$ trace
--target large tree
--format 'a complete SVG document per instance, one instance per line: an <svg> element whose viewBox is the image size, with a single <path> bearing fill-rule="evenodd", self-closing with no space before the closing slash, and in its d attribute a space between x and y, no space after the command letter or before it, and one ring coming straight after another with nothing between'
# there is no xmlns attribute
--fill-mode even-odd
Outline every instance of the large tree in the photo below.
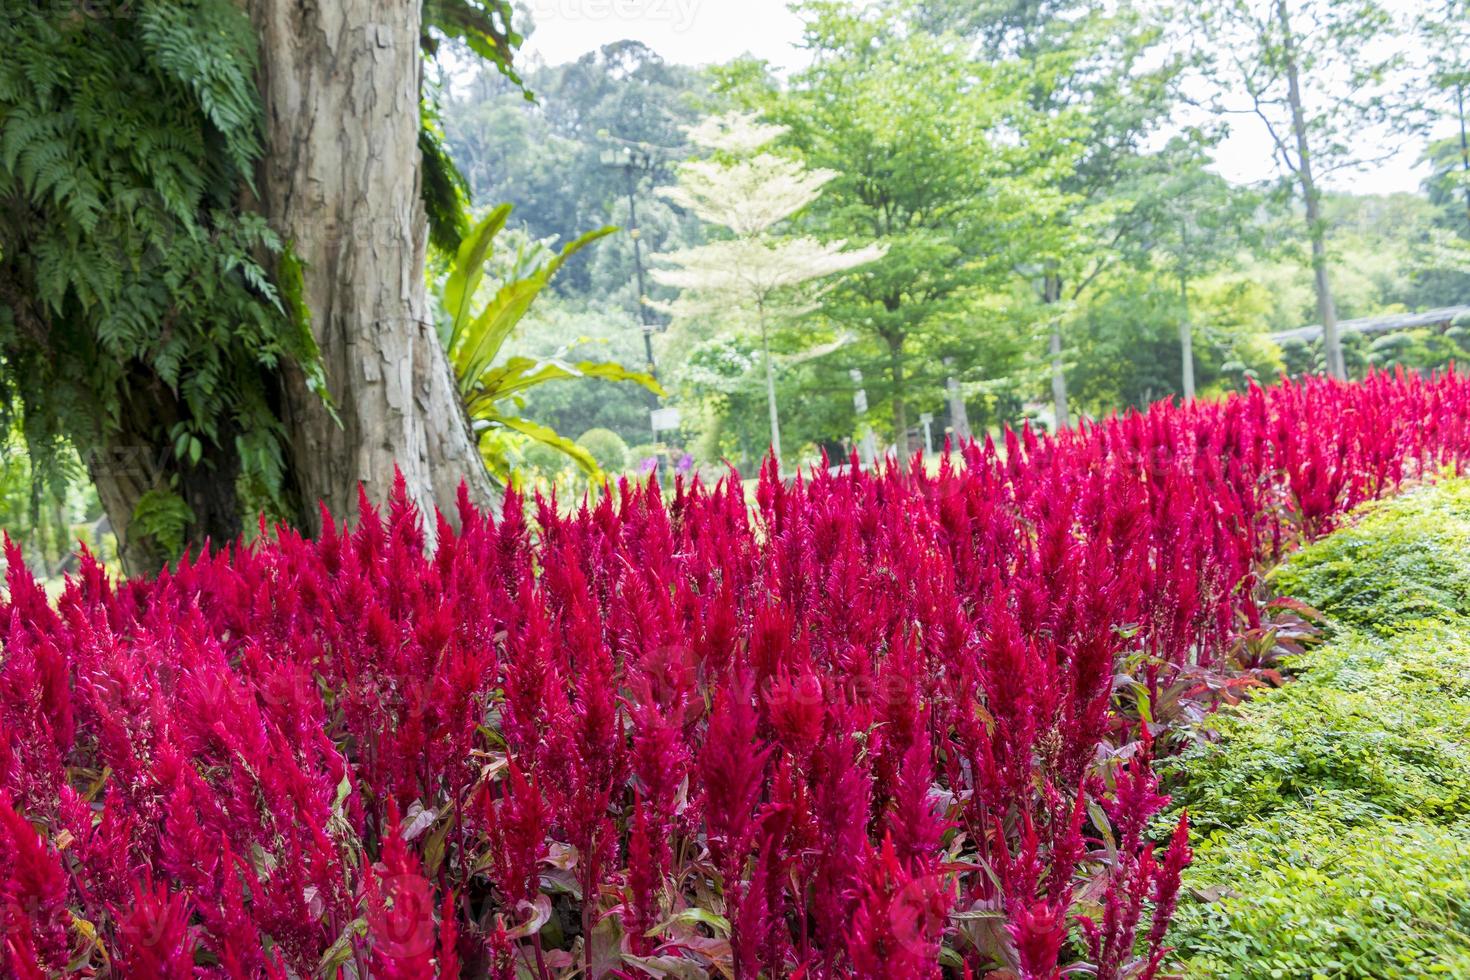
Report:
<svg viewBox="0 0 1470 980"><path fill-rule="evenodd" d="M444 126L449 145L469 181L475 204L516 203L512 227L523 227L534 237L570 241L587 228L610 223L630 229L628 172L604 161L608 151L633 147L644 163L633 175L638 227L645 252L691 245L698 221L678 216L667 204L648 193L648 184L661 185L673 180L673 164L685 156L683 127L697 122L705 83L701 70L667 62L643 43L627 40L610 44L563 65L534 67L525 74L526 86L537 94L534 103L525 99L520 89L488 64L444 102ZM559 295L594 296L601 304L616 290L637 319L632 236L621 236L570 261L556 285Z"/></svg>
<svg viewBox="0 0 1470 980"><path fill-rule="evenodd" d="M441 0L308 6L261 0L246 12L229 0L139 0L131 3L22 6L0 21L0 119L0 354L4 413L19 419L39 468L68 441L84 454L131 571L155 567L186 545L232 539L257 507L311 527L319 498L339 512L350 508L358 482L382 497L399 464L415 501L449 506L460 478L482 502L490 494L429 319L422 276L428 212L439 218L440 241L453 241L457 200L446 158L422 123L422 52L450 36L503 63L512 43L501 4Z"/></svg>
<svg viewBox="0 0 1470 980"><path fill-rule="evenodd" d="M1168 282L1177 297L1178 334L1181 393L1186 400L1196 397L1195 330L1190 287L1239 256L1256 239L1251 223L1252 211L1259 203L1259 195L1230 186L1224 178L1205 169L1208 162L1196 140L1180 139L1171 143L1159 156L1167 165L1167 175L1155 182L1154 193L1142 196L1137 208L1144 220L1139 236L1146 246L1151 265Z"/></svg>
<svg viewBox="0 0 1470 980"><path fill-rule="evenodd" d="M1423 97L1432 122L1443 123L1449 135L1431 148L1431 160L1435 166L1435 176L1429 188L1432 198L1457 192L1466 234L1470 234L1470 0L1432 0L1419 14L1415 26L1425 59Z"/></svg>
<svg viewBox="0 0 1470 980"><path fill-rule="evenodd" d="M779 468L782 458L775 372L770 335L783 322L812 310L822 280L881 258L886 247L873 244L847 252L842 241L825 243L809 237L783 236L776 227L813 203L836 173L828 170L808 170L800 161L771 154L769 145L785 132L783 127L759 123L753 114L732 113L710 118L689 132L689 141L715 157L690 161L680 167L678 184L665 189L664 196L709 223L727 231L732 237L654 257L665 266L654 271L655 280L682 291L668 311L685 320L721 314L733 309L747 316L759 337L766 385L770 450Z"/></svg>
<svg viewBox="0 0 1470 980"><path fill-rule="evenodd" d="M1020 103L1019 78L1009 68L976 63L962 43L909 29L902 5L864 10L825 2L803 4L807 44L816 54L812 67L792 77L789 92L767 103L769 115L790 127L789 139L812 165L839 172L812 213L812 223L824 236L887 246L886 257L838 285L824 304L825 315L867 343L852 355L873 354L862 366L887 391L897 452L905 459L909 451L910 405L916 396L937 395L945 374L938 357L915 366L915 351L938 352L956 329L985 331L985 318L965 316L978 292L1007 277L1039 214L1052 208L1054 174L1037 165L1033 148L1014 142L1013 111Z"/></svg>
<svg viewBox="0 0 1470 980"><path fill-rule="evenodd" d="M1370 163L1368 134L1398 127L1409 120L1413 104L1391 86L1404 57L1394 44L1384 44L1402 28L1388 5L1375 0L1234 0L1195 7L1190 16L1207 42L1207 72L1218 82L1217 108L1224 113L1253 117L1269 138L1282 178L1294 185L1302 205L1328 372L1339 378L1346 374L1330 271L1330 245L1323 210L1323 182L1335 173Z"/></svg>
<svg viewBox="0 0 1470 980"><path fill-rule="evenodd" d="M1146 231L1170 167L1166 158L1150 148L1176 104L1180 61L1163 51L1161 25L1137 4L1088 0L993 0L975 5L952 0L930 0L919 7L929 29L950 29L971 40L982 59L1011 59L1020 69L1025 112L1016 124L1035 153L1056 174L1049 214L1038 211L1032 236L1018 271L1034 281L1047 345L1056 424L1063 427L1071 422L1066 370L1072 346L1067 330L1086 294L1118 266L1147 262Z"/></svg>
<svg viewBox="0 0 1470 980"><path fill-rule="evenodd" d="M0 379L7 411L20 417L35 470L44 473L72 442L86 461L130 569L153 568L188 541L232 539L242 528L240 491L280 512L288 495L276 370L293 359L309 377L316 363L309 335L271 279L282 244L259 215L238 204L259 151L259 106L252 77L255 45L249 22L233 5L217 0L190 4L144 3L70 10L46 4L12 9L1 22L0 135Z"/></svg>
<svg viewBox="0 0 1470 980"><path fill-rule="evenodd" d="M326 375L330 405L302 371L285 371L283 410L297 482L306 501L321 500L338 513L351 507L359 481L374 498L386 495L398 466L416 503L450 512L459 481L467 481L473 499L488 504L492 492L431 318L423 273L427 236L420 143L424 18L422 0L345 0L306 7L291 0L252 0L250 12L260 38L260 87L264 104L265 136L258 181L262 211L304 266L304 303ZM437 12L488 19L452 22L483 43L505 37L488 12L443 7Z"/></svg>

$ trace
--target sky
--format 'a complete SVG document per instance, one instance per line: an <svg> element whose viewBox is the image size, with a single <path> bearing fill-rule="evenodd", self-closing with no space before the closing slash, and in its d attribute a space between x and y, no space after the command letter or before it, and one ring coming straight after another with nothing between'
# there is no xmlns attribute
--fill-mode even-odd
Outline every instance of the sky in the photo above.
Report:
<svg viewBox="0 0 1470 980"><path fill-rule="evenodd" d="M604 44L623 39L640 40L672 62L699 65L721 63L749 52L784 69L802 66L806 54L796 47L801 38L801 21L787 9L786 0L521 0L537 26L522 52L540 54L550 65L569 61Z"/></svg>
<svg viewBox="0 0 1470 980"><path fill-rule="evenodd" d="M573 60L586 52L617 40L632 39L645 43L668 61L693 65L719 64L748 52L787 72L805 65L808 53L800 48L801 22L787 7L787 0L520 0L530 12L535 27L521 53L555 64ZM1333 189L1363 193L1416 192L1426 172L1419 160L1424 144L1417 140L1401 145L1367 133L1367 157L1386 157L1365 170L1336 174L1329 182ZM1216 153L1216 170L1234 182L1256 182L1276 175L1269 140L1259 122L1249 116L1232 120L1231 131ZM1414 4L1415 0L1389 0L1390 5Z"/></svg>

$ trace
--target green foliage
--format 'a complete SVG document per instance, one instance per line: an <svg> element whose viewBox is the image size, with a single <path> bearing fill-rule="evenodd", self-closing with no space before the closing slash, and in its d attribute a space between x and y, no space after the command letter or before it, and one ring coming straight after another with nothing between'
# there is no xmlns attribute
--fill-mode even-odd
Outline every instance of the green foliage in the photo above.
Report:
<svg viewBox="0 0 1470 980"><path fill-rule="evenodd" d="M33 471L32 461L18 427L0 438L0 527L23 547L25 555L43 577L50 577L64 566L81 538L97 553L102 549L104 560L115 555L110 542L93 540L87 524L97 520L100 504L79 458L70 445L64 445L53 461L52 471L44 478Z"/></svg>
<svg viewBox="0 0 1470 980"><path fill-rule="evenodd" d="M1369 506L1357 522L1300 551L1274 573L1275 587L1328 613L1335 621L1354 628L1389 631L1408 620L1470 615L1470 567L1465 560L1470 551L1470 480L1448 480Z"/></svg>
<svg viewBox="0 0 1470 980"><path fill-rule="evenodd" d="M590 475L599 471L591 453L549 427L519 414L523 393L552 381L586 378L635 382L660 395L662 390L651 376L612 363L588 361L573 363L558 355L539 358L512 356L502 358L502 352L513 331L565 261L581 249L616 230L609 227L584 234L547 258L517 259L516 267L528 266L523 276L514 272L494 285L493 295L483 303L478 297L495 241L505 226L512 207L503 204L486 215L465 237L441 285L440 300L443 313L439 327L460 394L481 441L482 456L494 476L510 481L518 436L544 444L567 454Z"/></svg>
<svg viewBox="0 0 1470 980"><path fill-rule="evenodd" d="M506 351L536 358L559 355L570 361L599 360L641 366L646 359L641 325L620 310L584 304L554 295L543 295L531 309ZM639 386L593 378L577 384L544 385L523 394L523 415L541 420L559 432L582 432L592 428L609 428L631 443L650 439L649 393ZM561 459L558 467L570 461Z"/></svg>
<svg viewBox="0 0 1470 980"><path fill-rule="evenodd" d="M603 162L604 151L632 144L655 154L654 165L636 174L638 225L645 253L682 247L699 242L698 220L682 216L649 189L672 180L669 162L684 156L682 127L700 117L706 82L700 69L666 62L647 46L632 40L609 44L566 65L530 67L525 74L525 86L537 94L537 105L527 102L521 91L491 70L483 70L446 97L442 114L448 144L469 182L474 203L481 206L502 201L515 201L515 218L535 239L571 240L593 221L633 227L627 210L628 174ZM571 258L554 287L562 296L593 299L602 310L616 304L635 317L639 314L631 236L624 236Z"/></svg>
<svg viewBox="0 0 1470 980"><path fill-rule="evenodd" d="M490 64L529 100L531 95L524 87L512 63L513 51L522 44L523 37L512 28L513 7L510 0L423 0L422 11L423 36L421 43L426 55L436 55L440 37L463 45Z"/></svg>
<svg viewBox="0 0 1470 980"><path fill-rule="evenodd" d="M1306 548L1281 574L1276 585L1322 608L1332 618L1373 632L1344 631L1331 643L1291 662L1298 679L1211 720L1219 741L1196 747L1175 763L1174 805L1188 808L1197 837L1195 862L1185 876L1185 896L1171 934L1189 977L1249 980L1260 977L1386 978L1466 975L1470 968L1470 671L1470 620L1461 615L1465 602L1463 558L1470 528L1470 481L1448 480L1371 508L1358 523Z"/></svg>
<svg viewBox="0 0 1470 980"><path fill-rule="evenodd" d="M178 496L165 490L155 488L143 494L134 508L133 519L141 530L159 543L168 553L177 554L183 550L187 528L194 519L194 514L186 502Z"/></svg>
<svg viewBox="0 0 1470 980"><path fill-rule="evenodd" d="M596 428L586 431L576 440L577 444L592 456L601 472L613 476L623 473L629 465L629 449L623 439L614 432L604 428Z"/></svg>
<svg viewBox="0 0 1470 980"><path fill-rule="evenodd" d="M42 469L66 440L87 456L121 433L152 446L201 445L207 458L176 459L173 466L210 466L216 454L240 456L244 486L259 506L271 506L281 487L279 425L270 410L269 374L289 359L320 380L310 339L287 315L262 261L282 248L261 217L238 208L260 146L253 35L246 15L230 0L144 1L113 8L104 3L66 17L43 3L10 11L0 24L0 119L0 211L0 397L0 412L23 419L26 441Z"/></svg>
<svg viewBox="0 0 1470 980"><path fill-rule="evenodd" d="M421 102L421 125L418 143L423 163L421 195L425 208L431 245L443 253L455 253L469 229L467 182L450 156L439 121L437 108L427 99Z"/></svg>
<svg viewBox="0 0 1470 980"><path fill-rule="evenodd" d="M948 371L942 361L958 347L977 379L997 377L1016 365L1012 355L984 361L975 352L1000 352L1014 345L996 342L996 319L980 313L986 294L1001 288L1036 257L1037 218L1057 213L1066 194L1057 188L1058 176L1078 162L1072 119L1055 122L1027 110L1032 75L1014 60L993 64L977 60L953 38L906 30L896 4L860 8L817 2L804 4L808 45L822 53L810 68L794 77L787 92L774 96L756 89L749 96L770 120L790 127L789 140L810 166L838 172L807 222L823 238L886 246L887 256L839 282L823 305L824 318L859 341L842 352L840 370L861 369L872 406L889 403L895 439L905 440L917 414L909 409L940 401ZM851 386L840 389L850 405Z"/></svg>
<svg viewBox="0 0 1470 980"><path fill-rule="evenodd" d="M1174 802L1189 809L1192 823L1201 831L1228 830L1252 820L1270 818L1299 802L1333 811L1340 824L1348 825L1391 817L1446 822L1470 818L1470 677L1463 665L1470 661L1470 628L1458 619L1452 624L1428 623L1388 637L1351 635L1291 662L1301 678L1281 688L1267 691L1212 720L1222 742L1193 749L1176 764L1188 775Z"/></svg>
<svg viewBox="0 0 1470 980"><path fill-rule="evenodd" d="M1297 807L1196 845L1196 864L1186 876L1186 891L1227 896L1213 903L1183 901L1169 935L1184 963L1183 975L1201 980L1264 980L1271 977L1309 980L1378 980L1470 976L1470 829L1385 820L1344 829L1325 808Z"/></svg>
<svg viewBox="0 0 1470 980"><path fill-rule="evenodd" d="M1146 272L1110 277L1097 287L1092 299L1077 311L1067 331L1072 345L1073 363L1067 374L1071 393L1082 408L1099 415L1124 405L1142 406L1181 390L1179 321L1183 313L1177 283ZM1259 288L1237 279L1214 278L1196 283L1190 291L1189 319L1192 325L1195 372L1199 392L1240 389L1248 376L1268 380L1280 369L1280 360L1266 337L1257 295Z"/></svg>

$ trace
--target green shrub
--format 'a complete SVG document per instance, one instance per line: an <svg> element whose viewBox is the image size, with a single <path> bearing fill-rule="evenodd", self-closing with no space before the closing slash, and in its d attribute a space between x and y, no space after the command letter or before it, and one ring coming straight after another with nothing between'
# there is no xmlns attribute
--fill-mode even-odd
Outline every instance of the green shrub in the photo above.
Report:
<svg viewBox="0 0 1470 980"><path fill-rule="evenodd" d="M1464 828L1385 820L1345 830L1328 807L1291 807L1267 821L1255 821L1231 833L1218 833L1197 846L1196 863L1186 877L1186 895L1229 890L1218 902L1182 901L1171 935L1187 977L1205 980L1255 980L1259 978L1347 978L1470 977L1470 833Z"/></svg>
<svg viewBox="0 0 1470 980"><path fill-rule="evenodd" d="M577 444L588 451L593 457L602 471L610 476L616 476L622 474L628 466L628 449L626 443L617 433L605 428L593 428L584 433L577 440Z"/></svg>
<svg viewBox="0 0 1470 980"><path fill-rule="evenodd" d="M1383 632L1409 620L1470 614L1470 480L1450 479L1365 508L1359 521L1300 551L1273 574L1277 590L1311 603L1342 625Z"/></svg>
<svg viewBox="0 0 1470 980"><path fill-rule="evenodd" d="M1219 738L1167 763L1175 805L1190 809L1196 853L1171 935L1187 977L1209 980L1470 977L1470 617L1470 481L1448 480L1366 509L1356 523L1305 549L1276 572L1277 587L1322 609L1340 630L1332 643L1288 662L1299 679L1209 719Z"/></svg>
<svg viewBox="0 0 1470 980"><path fill-rule="evenodd" d="M1351 634L1293 662L1303 675L1288 686L1267 692L1211 720L1222 740L1190 750L1168 766L1185 771L1186 779L1173 791L1176 802L1189 808L1193 824L1203 832L1234 827L1317 796L1332 797L1345 825L1391 817L1446 821L1470 815L1470 622L1427 622L1389 637Z"/></svg>
<svg viewBox="0 0 1470 980"><path fill-rule="evenodd" d="M573 459L560 450L543 443L527 440L521 451L522 458L526 466L540 476L553 478L575 465Z"/></svg>

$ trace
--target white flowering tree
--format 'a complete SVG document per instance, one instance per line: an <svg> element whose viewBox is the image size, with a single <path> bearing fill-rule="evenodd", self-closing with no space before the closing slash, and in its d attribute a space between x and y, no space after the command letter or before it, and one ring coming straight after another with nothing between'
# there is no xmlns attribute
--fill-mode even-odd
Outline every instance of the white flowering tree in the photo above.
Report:
<svg viewBox="0 0 1470 980"><path fill-rule="evenodd" d="M777 155L767 148L786 131L783 127L761 123L755 114L733 113L710 118L688 131L689 141L710 155L681 165L676 184L659 192L707 223L726 229L731 236L696 247L656 255L655 280L680 291L678 298L662 308L683 320L739 312L760 334L768 400L771 448L779 466L781 456L779 419L769 335L775 326L812 310L833 276L879 259L886 253L881 244L845 251L845 241L823 242L811 237L783 234L778 226L816 200L835 171L809 170L799 161Z"/></svg>

